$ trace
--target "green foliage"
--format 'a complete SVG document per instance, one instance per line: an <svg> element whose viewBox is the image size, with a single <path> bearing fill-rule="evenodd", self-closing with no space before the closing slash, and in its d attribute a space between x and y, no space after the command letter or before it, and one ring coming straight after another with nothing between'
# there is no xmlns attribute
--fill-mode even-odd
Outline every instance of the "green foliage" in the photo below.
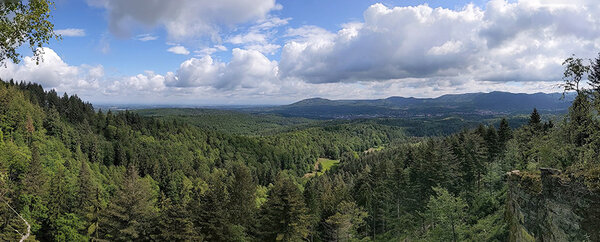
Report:
<svg viewBox="0 0 600 242"><path fill-rule="evenodd" d="M107 208L103 212L99 225L99 229L106 239L122 241L137 240L148 240L150 235L148 229L150 226L148 224L155 220L156 209L155 205L156 201L156 191L153 185L153 181L151 177L140 178L136 169L131 165L127 170L122 186L116 191L114 199L109 203Z"/></svg>
<svg viewBox="0 0 600 242"><path fill-rule="evenodd" d="M506 144L512 137L512 131L506 118L503 118L500 123L498 134L498 142L499 142L502 149L504 149L506 145Z"/></svg>
<svg viewBox="0 0 600 242"><path fill-rule="evenodd" d="M436 195L431 197L427 205L426 217L431 225L431 227L425 235L428 240L439 241L457 241L462 240L463 235L462 235L465 225L465 220L467 204L460 197L456 197L449 193L446 189L439 187L432 188Z"/></svg>
<svg viewBox="0 0 600 242"><path fill-rule="evenodd" d="M308 212L301 191L291 178L280 175L276 180L273 187L269 192L268 199L265 204L261 207L260 216L260 238L265 241L299 241L308 236L309 232L309 221Z"/></svg>
<svg viewBox="0 0 600 242"><path fill-rule="evenodd" d="M7 59L15 63L19 63L21 56L17 51L18 47L27 42L38 62L41 58L40 53L42 45L48 44L50 39L60 37L53 32L54 25L50 22L50 11L54 2L47 0L31 0L27 1L13 0L5 0L0 2L0 39L4 40L0 42L0 63L4 63Z"/></svg>
<svg viewBox="0 0 600 242"><path fill-rule="evenodd" d="M208 130L215 130L224 133L239 135L247 135L252 136L269 135L322 123L316 120L292 117L284 117L276 115L266 114L252 114L241 112L224 110L206 109L179 108L177 109L150 109L136 110L135 112L142 116L155 117L167 121L181 121Z"/></svg>
<svg viewBox="0 0 600 242"><path fill-rule="evenodd" d="M198 241L202 238L195 229L193 222L188 214L186 204L182 202L173 204L169 198L164 198L161 205L161 210L158 223L158 227L159 233L151 237L159 241Z"/></svg>
<svg viewBox="0 0 600 242"><path fill-rule="evenodd" d="M167 110L164 117L144 117L132 112L98 112L75 96L59 96L53 91L46 92L37 84L2 83L0 87L0 128L4 136L0 145L0 200L8 203L0 203L0 240L14 240L18 237L13 228L23 231L23 222L5 205L10 203L32 226L33 237L46 241L108 240L223 241L287 240L342 241L371 240L445 240L502 241L507 238L507 227L503 217L505 190L503 176L508 171L518 169L594 167L598 162L600 143L598 112L594 92L577 97L567 117L553 124L548 114L533 111L531 125L517 126L528 123L524 116L487 120L476 129L463 129L463 122L474 128L482 119L408 120L379 119L344 121L310 121L273 118L273 122L257 127L275 127L263 133L246 126L272 117L260 116L250 122L236 119L250 114L223 114L200 111L184 117L168 114L189 111ZM222 132L214 117L230 117L223 125L239 123L241 128L234 132ZM404 130L422 134L442 134L456 132L450 135L426 138L405 136ZM325 173L309 178L300 178L315 169L315 159ZM376 152L363 152L372 148L384 147ZM195 118L209 123L202 127Z"/></svg>
<svg viewBox="0 0 600 242"><path fill-rule="evenodd" d="M367 213L353 202L341 202L337 207L336 213L325 220L325 226L327 229L326 234L327 232L328 237L336 241L355 241L359 236L358 231L361 227L365 225L365 218L367 217Z"/></svg>
<svg viewBox="0 0 600 242"><path fill-rule="evenodd" d="M220 241L226 240L235 234L233 224L229 223L231 217L227 210L227 204L231 201L226 179L227 178L224 170L217 170L209 177L207 182L209 187L207 191L194 200L199 204L198 209L191 209L196 215L195 223L197 223L201 229L201 233L205 235L205 239L209 240Z"/></svg>
<svg viewBox="0 0 600 242"><path fill-rule="evenodd" d="M598 93L600 93L600 54L599 52L599 56L593 60L592 60L591 64L589 68L589 73L588 78L590 87L591 87L593 92Z"/></svg>
<svg viewBox="0 0 600 242"><path fill-rule="evenodd" d="M6 174L7 186L6 199L13 201L18 211L28 219L37 238L45 240L55 240L67 236L72 239L87 238L94 240L139 240L164 238L183 238L187 232L194 238L229 240L251 240L258 236L260 229L255 226L260 217L258 211L268 200L267 196L278 173L282 172L294 179L306 173L318 157L336 158L346 154L355 154L369 148L405 139L401 129L372 123L331 123L295 128L263 136L241 136L206 130L187 124L184 119L169 121L153 118L145 118L130 112L95 111L91 105L82 101L77 96L59 95L53 91L45 92L41 86L34 84L2 82L0 86L0 126L4 134L0 156L0 171ZM180 237L160 226L182 228ZM128 172L123 167L136 167L137 173ZM13 236L14 230L6 229L7 236ZM20 222L11 216L7 221ZM168 221L167 216L175 218Z"/></svg>
<svg viewBox="0 0 600 242"><path fill-rule="evenodd" d="M530 126L538 128L541 124L541 117L536 108L534 108L530 116L529 123Z"/></svg>
<svg viewBox="0 0 600 242"><path fill-rule="evenodd" d="M580 83L586 73L587 74L590 70L590 66L583 64L583 59L573 56L568 58L563 62L563 66L565 66L565 70L564 72L563 79L565 83L563 85L564 89L564 93L571 91L575 91L579 94L584 92L584 90L580 88Z"/></svg>
<svg viewBox="0 0 600 242"><path fill-rule="evenodd" d="M333 160L324 158L319 158L318 161L321 167L321 169L319 169L319 171L324 172L336 166L341 161L337 160Z"/></svg>
<svg viewBox="0 0 600 242"><path fill-rule="evenodd" d="M78 216L72 213L68 213L58 217L56 220L56 229L55 227L56 235L54 238L58 241L88 241L87 237L79 233L79 231L85 229L84 224Z"/></svg>
<svg viewBox="0 0 600 242"><path fill-rule="evenodd" d="M468 233L466 240L475 241L506 241L508 237L508 229L506 224L504 220L504 210L500 209L496 211L496 212L481 219L474 225L472 227Z"/></svg>

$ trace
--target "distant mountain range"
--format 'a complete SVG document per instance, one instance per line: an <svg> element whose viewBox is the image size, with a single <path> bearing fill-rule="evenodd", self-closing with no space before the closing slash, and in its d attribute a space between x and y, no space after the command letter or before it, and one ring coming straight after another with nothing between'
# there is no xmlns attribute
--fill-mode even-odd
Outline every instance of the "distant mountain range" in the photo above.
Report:
<svg viewBox="0 0 600 242"><path fill-rule="evenodd" d="M279 114L285 116L289 116L324 119L343 118L403 117L418 117L456 115L483 115L487 116L494 115L529 113L535 108L544 113L559 113L566 112L575 95L569 94L563 99L561 93L537 93L533 94L500 92L485 93L451 94L435 98L391 97L383 99L365 100L332 100L320 98L307 99L288 105L264 108L253 110L255 112Z"/></svg>

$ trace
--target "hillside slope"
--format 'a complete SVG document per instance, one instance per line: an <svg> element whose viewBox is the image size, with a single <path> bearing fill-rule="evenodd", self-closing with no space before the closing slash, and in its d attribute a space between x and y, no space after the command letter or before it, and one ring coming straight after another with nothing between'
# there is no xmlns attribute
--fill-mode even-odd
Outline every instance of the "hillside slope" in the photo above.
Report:
<svg viewBox="0 0 600 242"><path fill-rule="evenodd" d="M532 94L499 92L492 92L488 93L473 93L444 95L436 98L390 97L385 99L365 100L332 100L320 98L307 99L288 105L253 110L259 112L274 113L287 116L327 119L336 118L361 118L384 117L406 117L459 115L499 115L528 113L534 108L549 113L564 113L570 105L574 95L568 95L562 100L562 94L554 93L549 94L539 93Z"/></svg>

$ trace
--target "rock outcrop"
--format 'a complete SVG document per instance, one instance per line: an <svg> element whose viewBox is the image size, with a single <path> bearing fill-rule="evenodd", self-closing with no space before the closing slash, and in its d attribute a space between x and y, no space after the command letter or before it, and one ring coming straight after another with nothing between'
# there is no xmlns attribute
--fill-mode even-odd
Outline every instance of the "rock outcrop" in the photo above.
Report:
<svg viewBox="0 0 600 242"><path fill-rule="evenodd" d="M510 241L600 241L600 169L575 172L562 172L556 169L542 168L539 173L513 171L507 173L508 190L506 207L506 216L510 229Z"/></svg>

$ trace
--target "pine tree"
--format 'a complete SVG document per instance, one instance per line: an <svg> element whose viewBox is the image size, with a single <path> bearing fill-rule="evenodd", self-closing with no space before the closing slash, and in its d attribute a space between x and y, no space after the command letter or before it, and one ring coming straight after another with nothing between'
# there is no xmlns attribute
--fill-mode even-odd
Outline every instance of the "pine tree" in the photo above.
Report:
<svg viewBox="0 0 600 242"><path fill-rule="evenodd" d="M68 193L67 188L68 190L67 178L65 173L65 169L63 166L59 166L56 174L52 178L50 182L50 192L48 202L48 207L50 211L51 219L56 219L60 215L69 211L71 207L69 201Z"/></svg>
<svg viewBox="0 0 600 242"><path fill-rule="evenodd" d="M486 136L487 132L487 130L484 125L480 123L478 126L477 130L476 128L476 133L479 134L480 137L484 138Z"/></svg>
<svg viewBox="0 0 600 242"><path fill-rule="evenodd" d="M91 208L96 196L96 190L95 186L92 181L91 173L90 169L88 165L85 161L80 161L80 168L78 178L77 203L77 207L81 212L87 211Z"/></svg>
<svg viewBox="0 0 600 242"><path fill-rule="evenodd" d="M230 199L228 207L232 218L231 223L240 225L247 228L255 223L252 220L256 211L256 205L255 201L256 197L256 185L253 180L252 175L248 167L242 163L237 163L232 168L232 183L230 189Z"/></svg>
<svg viewBox="0 0 600 242"><path fill-rule="evenodd" d="M69 223L73 222L77 224L79 223L70 219L75 217L72 214L74 206L73 202L74 200L70 177L67 174L68 170L64 166L60 165L55 175L51 178L48 198L46 199L49 213L47 220L44 221L43 229L40 233L43 240L60 240L60 236L64 236L65 228L64 223Z"/></svg>
<svg viewBox="0 0 600 242"><path fill-rule="evenodd" d="M367 213L353 202L347 202L345 201L338 204L336 213L333 215L327 218L325 222L327 230L327 234L329 238L333 241L350 241L354 239L358 239L358 229L365 224L364 220L367 216Z"/></svg>
<svg viewBox="0 0 600 242"><path fill-rule="evenodd" d="M9 195L12 191L9 186L8 176L4 172L0 171L0 241L17 241L20 239L20 235L14 230L16 228L21 229L22 223L15 214L11 207L11 199Z"/></svg>
<svg viewBox="0 0 600 242"><path fill-rule="evenodd" d="M46 181L45 175L42 164L37 144L34 141L31 145L31 150L32 154L28 169L23 180L23 189L26 194L42 194L44 182Z"/></svg>
<svg viewBox="0 0 600 242"><path fill-rule="evenodd" d="M100 227L101 213L101 209L100 192L98 187L96 187L96 189L94 201L92 204L92 208L91 213L90 213L85 217L89 220L89 225L87 229L87 235L90 236L90 241L99 241L101 240L99 235Z"/></svg>
<svg viewBox="0 0 600 242"><path fill-rule="evenodd" d="M241 236L233 233L232 229L233 229L227 205L230 203L230 195L227 188L227 184L225 174L223 170L216 169L209 177L207 180L208 186L208 190L203 193L200 191L195 191L191 204L190 212L194 215L193 220L206 240L213 241L230 241L237 240L233 237Z"/></svg>
<svg viewBox="0 0 600 242"><path fill-rule="evenodd" d="M498 134L498 137L500 145L502 148L503 149L508 141L512 138L512 131L506 118L503 118L501 122L500 123Z"/></svg>
<svg viewBox="0 0 600 242"><path fill-rule="evenodd" d="M158 241L202 241L195 228L185 204L181 203L173 204L169 198L165 198L163 194L163 199L161 205L161 210L158 225L159 234L154 238Z"/></svg>
<svg viewBox="0 0 600 242"><path fill-rule="evenodd" d="M486 170L485 162L486 158L485 154L487 149L485 142L485 140L476 133L464 132L459 134L457 139L453 143L454 154L459 161L460 170L460 174L462 181L462 186L467 189L468 199L472 198L473 191L470 189L479 189L482 175ZM435 186L433 185L429 187Z"/></svg>
<svg viewBox="0 0 600 242"><path fill-rule="evenodd" d="M537 130L541 127L541 117L536 108L534 108L532 113L531 113L529 121L529 125L533 128Z"/></svg>
<svg viewBox="0 0 600 242"><path fill-rule="evenodd" d="M100 229L104 238L110 240L119 241L142 240L150 240L149 236L151 227L151 221L155 221L155 197L153 189L149 181L139 177L136 169L131 165L127 170L126 176L123 183L110 203L103 213L100 224Z"/></svg>
<svg viewBox="0 0 600 242"><path fill-rule="evenodd" d="M467 205L460 197L456 197L449 193L445 188L435 187L433 189L437 195L431 197L427 205L428 210L426 214L432 225L427 234L427 239L433 241L457 241L462 240L460 232L465 224L464 220L465 216L465 210Z"/></svg>
<svg viewBox="0 0 600 242"><path fill-rule="evenodd" d="M93 183L91 171L89 165L84 161L80 161L80 168L78 178L78 182L76 206L76 211L79 213L86 223L85 232L88 236L92 236L92 239L97 239L97 230L99 218L99 211L101 206L101 202L99 196L99 189L97 185Z"/></svg>
<svg viewBox="0 0 600 242"><path fill-rule="evenodd" d="M499 138L495 128L492 124L488 128L485 138L486 143L488 151L488 157L489 161L492 161L499 153L501 148L499 142Z"/></svg>
<svg viewBox="0 0 600 242"><path fill-rule="evenodd" d="M295 183L289 178L279 175L276 179L273 187L269 192L268 200L263 206L261 213L260 233L262 241L299 241L306 237L309 233L308 227L309 223L307 211L301 191Z"/></svg>
<svg viewBox="0 0 600 242"><path fill-rule="evenodd" d="M589 83L591 87L596 93L600 93L600 53L599 53L597 58L592 61L590 69L590 72L588 76Z"/></svg>
<svg viewBox="0 0 600 242"><path fill-rule="evenodd" d="M594 123L593 118L591 111L591 103L590 103L587 95L583 94L578 94L574 101L572 105L569 110L569 123L567 128L571 140L575 145L579 147L584 145L589 137L594 133Z"/></svg>

